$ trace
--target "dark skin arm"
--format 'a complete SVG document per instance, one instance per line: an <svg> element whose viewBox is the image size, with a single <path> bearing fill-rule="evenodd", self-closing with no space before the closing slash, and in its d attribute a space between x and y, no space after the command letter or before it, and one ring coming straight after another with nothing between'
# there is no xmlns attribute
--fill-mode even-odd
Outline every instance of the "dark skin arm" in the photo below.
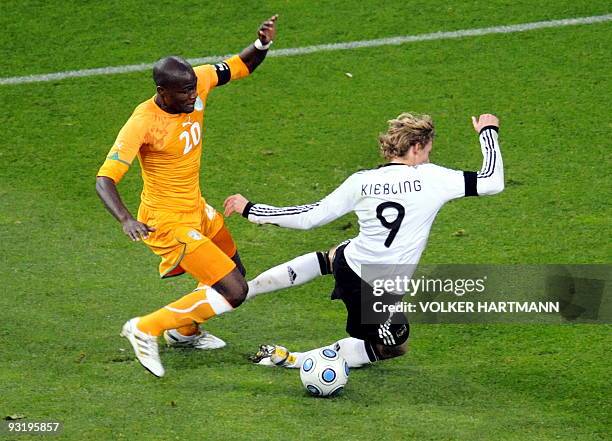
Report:
<svg viewBox="0 0 612 441"><path fill-rule="evenodd" d="M265 58L268 51L266 50L259 50L252 44L243 50L239 55L240 58L245 64L251 73L262 63ZM276 33L276 21L279 15L275 15L271 17L261 25L258 31L258 37L261 43L265 45L274 40Z"/></svg>
<svg viewBox="0 0 612 441"><path fill-rule="evenodd" d="M148 238L150 232L156 231L147 225L136 220L131 214L121 199L116 187L115 182L110 178L103 176L96 177L96 191L98 195L107 209L122 225L124 233L130 237L132 241L137 241Z"/></svg>

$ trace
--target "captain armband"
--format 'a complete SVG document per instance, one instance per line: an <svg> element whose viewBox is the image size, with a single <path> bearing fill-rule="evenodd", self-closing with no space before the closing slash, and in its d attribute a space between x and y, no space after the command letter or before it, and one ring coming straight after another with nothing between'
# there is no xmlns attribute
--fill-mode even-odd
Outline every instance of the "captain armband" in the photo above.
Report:
<svg viewBox="0 0 612 441"><path fill-rule="evenodd" d="M229 82L231 78L231 70L227 62L224 61L217 63L214 65L218 79L217 86L221 86Z"/></svg>
<svg viewBox="0 0 612 441"><path fill-rule="evenodd" d="M477 187L477 172L469 171L464 171L463 173L465 189L465 197L474 196L478 196Z"/></svg>

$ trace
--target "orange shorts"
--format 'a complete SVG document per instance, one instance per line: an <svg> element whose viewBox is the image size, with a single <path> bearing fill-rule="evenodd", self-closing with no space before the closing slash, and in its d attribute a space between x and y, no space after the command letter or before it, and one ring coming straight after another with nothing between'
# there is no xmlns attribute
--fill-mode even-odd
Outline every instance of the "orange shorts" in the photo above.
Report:
<svg viewBox="0 0 612 441"><path fill-rule="evenodd" d="M174 212L163 210L155 210L141 204L138 213L138 220L157 230L150 233L149 238L144 241L155 254L161 257L159 268L160 277L165 278L180 275L187 271L180 265L185 255L197 253L197 265L191 264L188 272L201 283L211 286L232 271L237 266L231 259L236 253L237 249L230 233L224 225L223 217L202 198L200 206L192 212Z"/></svg>

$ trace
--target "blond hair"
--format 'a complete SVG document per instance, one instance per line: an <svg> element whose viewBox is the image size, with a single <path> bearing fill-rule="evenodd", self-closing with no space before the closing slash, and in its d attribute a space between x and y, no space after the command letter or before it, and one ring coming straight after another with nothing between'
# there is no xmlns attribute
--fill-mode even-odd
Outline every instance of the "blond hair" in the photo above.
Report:
<svg viewBox="0 0 612 441"><path fill-rule="evenodd" d="M403 157L413 145L419 144L423 147L431 140L433 140L435 134L433 120L428 114L418 115L407 113L402 113L396 118L388 121L389 127L386 133L381 133L378 138L380 151L384 158L389 160L395 157Z"/></svg>

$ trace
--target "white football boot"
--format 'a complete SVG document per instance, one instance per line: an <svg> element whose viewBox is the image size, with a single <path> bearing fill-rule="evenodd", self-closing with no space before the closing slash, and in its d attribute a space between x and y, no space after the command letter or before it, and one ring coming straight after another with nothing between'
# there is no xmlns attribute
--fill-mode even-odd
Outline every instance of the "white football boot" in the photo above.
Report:
<svg viewBox="0 0 612 441"><path fill-rule="evenodd" d="M132 346L138 360L149 372L158 377L164 376L165 371L161 363L158 349L157 338L139 330L137 326L139 318L138 317L128 320L124 325L120 335L128 339Z"/></svg>
<svg viewBox="0 0 612 441"><path fill-rule="evenodd" d="M178 348L188 348L204 350L210 350L222 348L226 346L226 343L221 339L204 330L200 330L195 334L191 336L185 336L181 334L176 330L172 329L164 332L163 336L168 346Z"/></svg>
<svg viewBox="0 0 612 441"><path fill-rule="evenodd" d="M297 363L297 357L289 352L285 347L278 345L261 345L257 353L249 357L250 361L258 365L265 366L280 366L288 368L298 368Z"/></svg>

